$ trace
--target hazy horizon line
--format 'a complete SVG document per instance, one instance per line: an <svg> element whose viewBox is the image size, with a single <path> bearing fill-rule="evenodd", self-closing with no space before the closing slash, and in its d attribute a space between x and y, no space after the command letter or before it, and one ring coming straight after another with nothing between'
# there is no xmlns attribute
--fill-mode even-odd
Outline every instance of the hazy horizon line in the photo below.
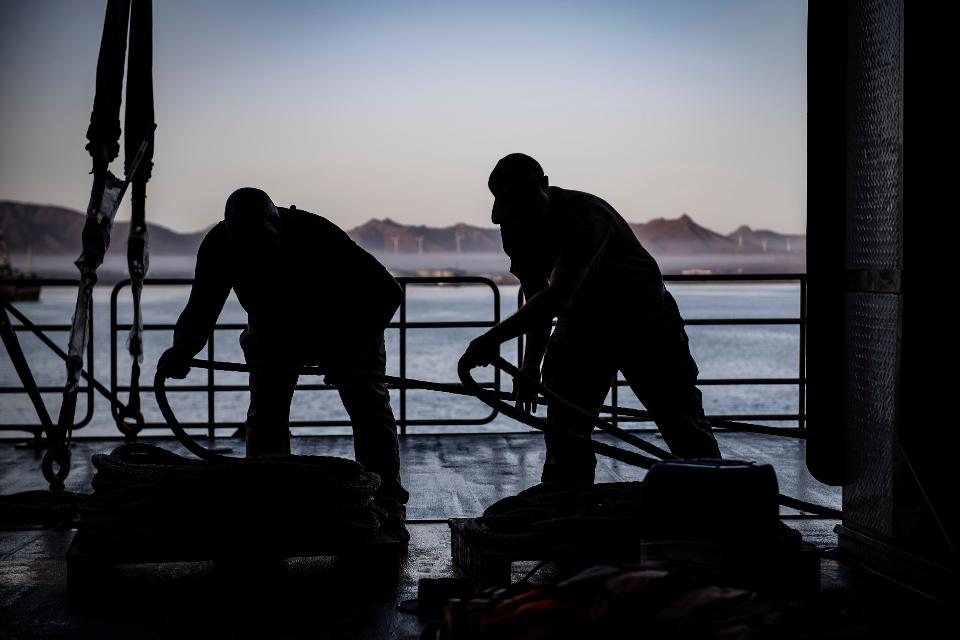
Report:
<svg viewBox="0 0 960 640"><path fill-rule="evenodd" d="M737 224L728 232L722 232L698 222L696 216L685 210L674 216L657 215L644 220L632 220L620 213L629 224L647 224L657 219L672 220L688 215L697 225L725 236L741 226L747 226L754 231L769 231L786 236L806 236L806 231L783 231L768 227L756 227L742 223ZM421 226L441 229L445 227L426 224L418 222L405 222L389 215L381 217L373 216L350 227L344 227L334 222L341 229L350 230L374 220L381 221L389 221L406 226ZM0 203L4 202L42 207L55 207L75 212L81 215L85 215L83 210L66 205L53 203L44 203L8 198L0 198ZM218 221L204 227L191 230L180 230L163 223L150 220L148 211L147 223L152 226L158 226L180 235L186 235L205 232L212 228ZM495 225L489 226L482 226L460 220L452 222L448 226L462 224L480 229L499 231L499 227ZM298 209L319 215L333 222L327 215L297 206ZM130 222L129 217L118 215L115 222Z"/></svg>

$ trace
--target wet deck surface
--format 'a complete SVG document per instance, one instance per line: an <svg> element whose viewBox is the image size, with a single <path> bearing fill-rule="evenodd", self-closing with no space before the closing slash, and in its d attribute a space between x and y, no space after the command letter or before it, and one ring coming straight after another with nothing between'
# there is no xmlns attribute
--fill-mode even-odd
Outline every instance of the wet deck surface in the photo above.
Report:
<svg viewBox="0 0 960 640"><path fill-rule="evenodd" d="M74 531L0 530L0 636L13 637L289 637L418 638L424 623L413 616L396 611L398 602L416 596L418 578L456 575L450 556L450 534L445 518L479 516L487 505L537 483L544 454L539 434L476 436L409 436L401 441L404 483L412 494L408 512L411 543L398 575L378 575L376 568L355 569L327 559L290 560L284 576L225 575L210 563L177 563L134 567L118 571L113 582L120 589L82 604L67 602L65 553ZM840 490L817 483L805 470L802 441L737 434L718 435L724 457L770 462L776 468L782 493L839 508ZM39 455L32 450L0 442L0 493L46 488L39 471ZM89 492L93 472L89 455L114 448L116 442L85 442L75 444L68 490ZM352 457L352 439L345 437L303 437L293 441L296 452ZM833 519L791 519L788 524L800 530L807 541L827 550L836 544ZM832 559L823 560L823 586L844 588L872 580ZM641 479L644 471L602 458L598 464L597 482ZM149 440L182 453L180 446L172 440ZM224 441L236 444L235 456L243 450L238 441ZM797 513L784 509L782 514L793 517Z"/></svg>
<svg viewBox="0 0 960 640"><path fill-rule="evenodd" d="M438 519L479 516L489 504L538 483L544 456L542 436L534 434L449 435L410 435L401 439L402 479L411 495L408 511L409 519ZM836 508L840 507L840 489L821 484L807 472L804 461L804 444L802 440L745 434L721 433L718 437L723 457L769 463L776 469L781 493ZM41 453L0 442L0 485L3 493L47 488L39 469ZM119 442L77 441L74 447L72 468L66 484L69 491L92 492L90 484L95 471L89 461L92 454L112 450ZM293 444L294 453L317 454L353 458L353 442L351 437L295 437ZM615 482L643 479L644 470L607 458L599 457L596 482ZM147 441L191 457L179 443L171 439L147 439ZM228 455L242 456L242 441L222 438L217 444L234 447ZM661 447L665 446L658 435L644 436ZM596 438L614 444L614 440L601 435Z"/></svg>

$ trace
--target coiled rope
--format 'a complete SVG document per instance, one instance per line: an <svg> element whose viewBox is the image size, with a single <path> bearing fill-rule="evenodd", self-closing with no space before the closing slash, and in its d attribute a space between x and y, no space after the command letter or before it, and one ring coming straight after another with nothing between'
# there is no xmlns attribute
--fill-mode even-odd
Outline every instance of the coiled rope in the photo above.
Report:
<svg viewBox="0 0 960 640"><path fill-rule="evenodd" d="M213 462L185 458L158 447L142 443L126 443L109 454L94 454L92 462L97 471L93 481L94 492L80 503L80 528L100 540L126 544L210 550L216 553L269 553L271 549L309 548L319 542L350 541L377 533L386 514L374 503L374 494L381 484L378 474L367 472L355 461L332 457L281 455ZM239 524L244 535L236 536Z"/></svg>

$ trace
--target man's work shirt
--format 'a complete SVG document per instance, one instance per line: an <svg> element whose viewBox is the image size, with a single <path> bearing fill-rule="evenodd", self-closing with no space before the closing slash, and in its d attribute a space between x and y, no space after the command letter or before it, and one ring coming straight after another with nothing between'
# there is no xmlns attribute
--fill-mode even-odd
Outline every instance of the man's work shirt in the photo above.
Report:
<svg viewBox="0 0 960 640"><path fill-rule="evenodd" d="M664 286L660 269L654 259L639 242L627 222L607 202L591 194L551 187L548 217L550 228L546 234L536 237L524 237L524 231L503 227L503 247L511 261L510 270L525 288L536 289L545 287L554 268L577 270L588 266L588 273L561 319L596 322L607 324L625 316L633 317L637 314L658 314L663 307Z"/></svg>
<svg viewBox="0 0 960 640"><path fill-rule="evenodd" d="M280 208L280 248L268 257L244 258L230 243L225 222L218 223L205 236L198 251L195 278L188 303L176 324L173 345L195 355L202 348L232 288L248 316L248 333L255 334L263 348L277 349L278 355L295 356L306 362L318 362L326 352L349 352L352 345L361 348L380 335L400 303L402 291L397 282L375 258L361 248L340 228L320 216L303 211Z"/></svg>

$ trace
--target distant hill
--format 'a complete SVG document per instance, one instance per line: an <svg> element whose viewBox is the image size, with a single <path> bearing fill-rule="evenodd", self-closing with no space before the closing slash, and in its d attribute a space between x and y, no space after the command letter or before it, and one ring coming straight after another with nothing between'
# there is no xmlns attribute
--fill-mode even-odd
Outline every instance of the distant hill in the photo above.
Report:
<svg viewBox="0 0 960 640"><path fill-rule="evenodd" d="M699 225L686 213L675 219L655 218L646 223L630 223L634 233L645 247L654 255L665 254L723 254L736 253L737 244L729 238Z"/></svg>
<svg viewBox="0 0 960 640"><path fill-rule="evenodd" d="M725 235L699 225L686 213L677 218L656 218L644 223L630 223L631 228L641 242L659 262L664 273L677 273L689 270L708 270L715 273L803 271L805 266L805 236L784 234L742 226ZM446 268L444 256L460 254L503 255L499 229L478 227L461 223L445 227L407 225L385 218L369 220L347 232L357 243L386 260L404 260L406 255ZM56 206L0 201L0 224L11 253L24 253L29 246L35 255L78 254L84 216L80 212ZM195 256L204 232L179 233L155 224L150 224L150 251L153 256ZM129 224L120 221L114 228L114 254L124 246Z"/></svg>
<svg viewBox="0 0 960 640"><path fill-rule="evenodd" d="M371 220L349 231L349 235L359 244L370 251L404 253L425 253L452 252L472 253L501 252L500 230L476 227L462 223L447 227L408 226L396 222L388 218Z"/></svg>
<svg viewBox="0 0 960 640"><path fill-rule="evenodd" d="M630 227L641 242L654 256L683 255L717 255L732 256L740 254L802 254L805 249L805 238L801 235L785 235L770 231L753 230L743 225L730 234L724 235L697 224L688 214L672 219L656 218L644 223L630 223ZM421 226L408 226L387 218L372 219L348 232L355 241L368 250L383 253L426 253L455 252L459 235L460 251L464 253L501 252L502 246L498 229L476 227L464 224L441 228Z"/></svg>
<svg viewBox="0 0 960 640"><path fill-rule="evenodd" d="M36 255L55 254L79 254L81 233L85 218L84 214L78 211L51 205L40 205L0 200L0 227L3 231L9 250L13 253L24 253L29 247ZM205 232L179 233L162 226L148 222L150 252L162 255L192 255L196 253ZM129 222L116 222L112 232L111 254L115 252L117 246L125 247L129 229Z"/></svg>

